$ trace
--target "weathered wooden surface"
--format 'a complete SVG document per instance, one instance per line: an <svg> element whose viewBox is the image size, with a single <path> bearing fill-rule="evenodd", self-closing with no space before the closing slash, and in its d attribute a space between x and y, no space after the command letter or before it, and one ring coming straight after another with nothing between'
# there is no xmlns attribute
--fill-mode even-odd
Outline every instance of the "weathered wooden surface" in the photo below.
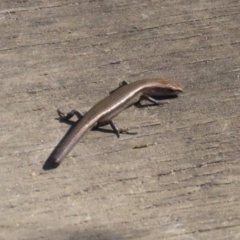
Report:
<svg viewBox="0 0 240 240"><path fill-rule="evenodd" d="M0 83L1 129L0 142L1 146L0 161L0 239L178 239L196 240L201 239L240 240L240 103L240 13L240 1L186 1L161 1L91 0L15 1L1 0L0 11ZM157 76L175 80L184 86L185 94L161 107L129 108L116 118L117 126L128 127L138 135L123 135L119 140L111 133L93 131L84 137L59 168L51 171L43 171L42 166L53 149L70 127L55 120L57 107L67 111L71 109L86 111L123 80L131 81ZM137 149L132 148L141 144L153 144L147 148Z"/></svg>

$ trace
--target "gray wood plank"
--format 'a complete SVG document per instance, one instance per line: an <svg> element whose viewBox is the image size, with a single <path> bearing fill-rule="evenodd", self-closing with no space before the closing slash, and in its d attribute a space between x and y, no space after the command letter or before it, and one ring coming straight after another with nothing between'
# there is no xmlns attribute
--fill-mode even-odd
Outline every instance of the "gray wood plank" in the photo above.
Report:
<svg viewBox="0 0 240 240"><path fill-rule="evenodd" d="M240 28L240 1L200 1L176 0L160 1L92 0L12 1L2 0L0 12L0 144L0 239L145 239L196 240L201 239L240 240L240 192L239 188L240 174L240 114L239 110L240 92ZM78 144L59 168L51 171L42 171L42 166L51 152L70 127L56 120L56 109L60 107L64 111L75 109L86 111L124 80L132 81L152 77L161 77L179 82L186 90L179 98L170 100L168 104L158 107L137 108L131 107L119 115L115 121L119 127L127 127L138 135L123 135L118 140L113 133L90 131ZM146 148L134 149L134 146L148 144Z"/></svg>

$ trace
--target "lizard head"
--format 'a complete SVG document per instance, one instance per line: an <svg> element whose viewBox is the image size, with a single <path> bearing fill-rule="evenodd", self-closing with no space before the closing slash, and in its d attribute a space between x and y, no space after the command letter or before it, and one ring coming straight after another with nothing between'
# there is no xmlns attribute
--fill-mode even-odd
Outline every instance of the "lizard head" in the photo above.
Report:
<svg viewBox="0 0 240 240"><path fill-rule="evenodd" d="M156 96L160 97L165 96L177 96L178 94L183 92L183 91L182 87L178 84L169 80L159 79L160 80L155 80L154 86L150 87L148 91L150 91L147 93L151 96Z"/></svg>

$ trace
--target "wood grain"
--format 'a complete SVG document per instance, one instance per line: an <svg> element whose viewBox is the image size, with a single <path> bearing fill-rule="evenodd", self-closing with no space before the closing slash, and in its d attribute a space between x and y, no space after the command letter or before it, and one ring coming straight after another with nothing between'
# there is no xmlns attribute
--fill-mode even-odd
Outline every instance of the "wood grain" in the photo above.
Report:
<svg viewBox="0 0 240 240"><path fill-rule="evenodd" d="M133 1L119 0L92 0L12 1L2 0L0 14L0 131L0 239L138 239L196 240L201 239L240 240L240 162L240 59L239 55L240 47L240 1L208 1L170 0L166 1L146 0ZM57 170L43 171L42 166L51 152L70 127L57 121L56 108L66 111L73 109L86 111L124 80L131 81L152 77L163 77L180 83L184 88L185 93L161 107L129 108L114 120L119 127L127 127L138 135L122 135L119 140L110 132L92 131L83 138ZM148 144L146 148L134 149L134 146Z"/></svg>

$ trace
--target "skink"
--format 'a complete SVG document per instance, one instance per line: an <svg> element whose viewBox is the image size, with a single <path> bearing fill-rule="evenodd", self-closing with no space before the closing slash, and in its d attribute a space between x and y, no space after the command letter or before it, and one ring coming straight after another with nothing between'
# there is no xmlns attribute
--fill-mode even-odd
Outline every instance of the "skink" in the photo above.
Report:
<svg viewBox="0 0 240 240"><path fill-rule="evenodd" d="M114 131L119 138L119 131L112 121L113 118L126 108L142 100L142 99L146 99L155 104L159 104L160 102L151 97L157 97L177 95L184 90L176 83L168 80L158 79L150 79L146 80L141 80L128 84L124 82L115 90L109 95L95 105L84 115L74 110L69 113L65 115L58 110L59 115L61 120L66 120L70 119L75 114L79 119L76 125L70 133L66 136L65 136L52 153L46 162L50 162L56 167L61 163L66 156L86 132L96 126L101 126L105 125L110 124Z"/></svg>

